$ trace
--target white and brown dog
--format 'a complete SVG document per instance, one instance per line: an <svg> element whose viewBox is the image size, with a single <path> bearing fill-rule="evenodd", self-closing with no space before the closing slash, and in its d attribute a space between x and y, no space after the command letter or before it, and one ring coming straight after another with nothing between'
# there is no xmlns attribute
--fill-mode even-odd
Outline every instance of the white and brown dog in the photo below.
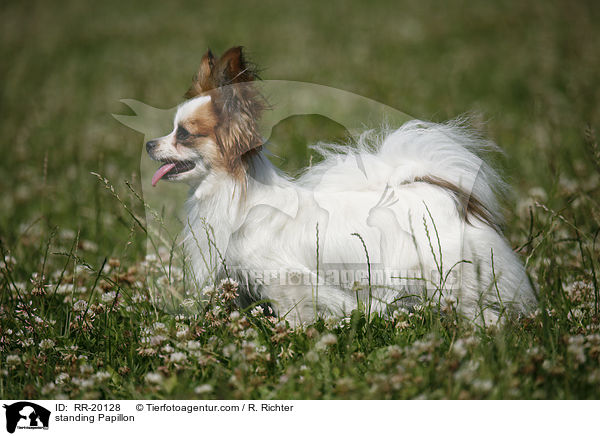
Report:
<svg viewBox="0 0 600 436"><path fill-rule="evenodd" d="M457 123L437 124L412 120L396 130L383 129L375 135L364 134L351 145L319 147L324 159L295 180L283 174L267 159L257 124L266 105L254 84L256 74L244 59L241 47L233 47L218 59L207 51L185 102L179 106L170 135L147 142L149 157L163 163L152 179L153 186L161 179L186 182L191 188L187 205L186 246L195 278L200 286L226 276L238 278L242 292L256 300L268 300L278 314L296 323L313 320L317 313L340 316L364 304L381 313L399 305L412 305L425 295L438 301L456 301L460 312L475 320L496 320L501 313L524 313L536 305L533 290L522 264L501 233L502 218L497 196L505 187L497 173L479 157L480 151L494 147Z"/></svg>

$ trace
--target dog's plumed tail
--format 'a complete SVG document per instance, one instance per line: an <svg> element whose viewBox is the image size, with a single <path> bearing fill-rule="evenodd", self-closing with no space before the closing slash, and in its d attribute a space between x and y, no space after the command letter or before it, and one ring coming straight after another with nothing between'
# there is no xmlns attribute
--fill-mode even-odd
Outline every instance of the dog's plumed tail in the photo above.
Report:
<svg viewBox="0 0 600 436"><path fill-rule="evenodd" d="M469 223L474 218L496 229L500 229L504 222L500 200L506 196L508 188L497 170L485 160L491 154L502 152L493 142L485 140L468 126L468 119L460 118L444 124L413 120L394 130L388 128L366 131L355 140L355 146L320 143L312 148L325 158L303 176L302 181L305 185L319 186L321 190L339 186L339 174L346 174L354 168L355 178L346 177L354 186L345 185L346 189L364 190L376 186L389 185L393 188L416 182L427 183L445 189L455 198L459 210Z"/></svg>

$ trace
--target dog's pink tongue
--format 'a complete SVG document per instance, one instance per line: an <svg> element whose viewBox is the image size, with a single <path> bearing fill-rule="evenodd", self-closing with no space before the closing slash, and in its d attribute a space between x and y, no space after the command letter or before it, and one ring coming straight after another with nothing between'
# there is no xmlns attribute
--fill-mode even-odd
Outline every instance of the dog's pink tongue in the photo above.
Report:
<svg viewBox="0 0 600 436"><path fill-rule="evenodd" d="M151 181L153 188L157 184L159 180L173 168L175 167L175 163L169 163L161 166L154 174Z"/></svg>

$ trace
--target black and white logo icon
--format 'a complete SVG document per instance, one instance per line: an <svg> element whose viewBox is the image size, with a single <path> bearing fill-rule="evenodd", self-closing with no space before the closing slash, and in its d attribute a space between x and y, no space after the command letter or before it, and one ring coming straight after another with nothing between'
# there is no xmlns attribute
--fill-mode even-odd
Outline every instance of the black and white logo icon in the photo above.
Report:
<svg viewBox="0 0 600 436"><path fill-rule="evenodd" d="M6 428L9 433L14 433L16 429L48 429L50 416L51 412L43 407L31 402L21 401L23 402L17 402L10 405L2 405L6 410Z"/></svg>

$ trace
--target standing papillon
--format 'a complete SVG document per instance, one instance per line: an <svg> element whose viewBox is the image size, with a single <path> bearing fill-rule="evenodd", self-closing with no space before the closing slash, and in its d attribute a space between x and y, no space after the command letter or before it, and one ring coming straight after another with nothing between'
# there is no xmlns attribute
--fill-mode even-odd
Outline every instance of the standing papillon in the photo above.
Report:
<svg viewBox="0 0 600 436"><path fill-rule="evenodd" d="M199 287L228 276L239 280L241 293L255 300L269 301L277 314L295 324L313 320L316 314L342 316L359 307L384 313L400 306L410 306L427 298L442 304L457 304L459 312L477 321L496 320L502 313L523 313L535 306L536 298L523 266L501 233L502 218L497 195L505 188L498 174L479 157L480 151L494 147L455 122L445 124L411 121L394 130L366 133L347 146L333 145L318 148L324 159L295 180L283 174L267 159L257 122L267 105L255 86L256 74L244 58L241 47L233 47L218 59L208 50L184 102L178 107L172 133L145 144L151 158L163 163L151 179L154 186L162 179L190 184L184 243L191 262L190 266Z"/></svg>

